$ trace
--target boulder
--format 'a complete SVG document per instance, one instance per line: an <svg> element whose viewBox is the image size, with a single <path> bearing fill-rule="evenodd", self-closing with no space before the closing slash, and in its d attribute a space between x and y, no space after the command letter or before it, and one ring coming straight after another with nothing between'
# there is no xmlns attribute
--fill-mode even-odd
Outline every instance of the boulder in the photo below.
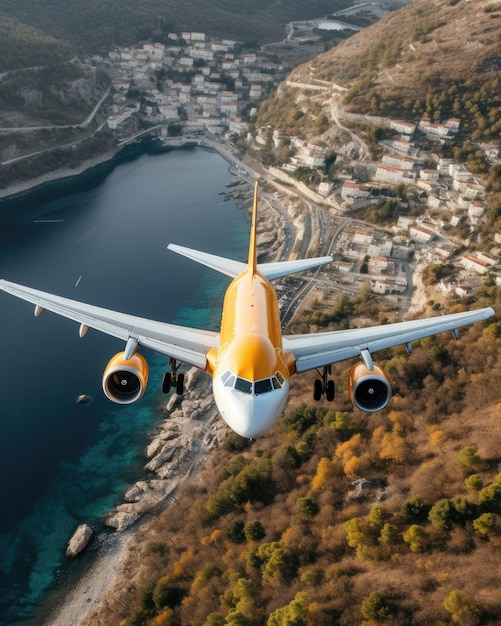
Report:
<svg viewBox="0 0 501 626"><path fill-rule="evenodd" d="M92 529L86 524L80 524L77 528L68 543L66 551L66 556L71 557L75 557L82 552L87 545L91 538L93 534Z"/></svg>

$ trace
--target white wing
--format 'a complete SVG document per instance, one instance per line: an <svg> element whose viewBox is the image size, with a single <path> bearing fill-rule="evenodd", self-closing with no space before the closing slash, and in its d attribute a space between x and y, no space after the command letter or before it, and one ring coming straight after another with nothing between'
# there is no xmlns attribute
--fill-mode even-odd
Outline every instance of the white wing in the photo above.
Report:
<svg viewBox="0 0 501 626"><path fill-rule="evenodd" d="M219 333L184 327L138 317L91 305L41 291L0 279L0 289L36 305L35 313L45 309L80 323L83 331L86 327L95 329L126 341L131 341L165 355L205 370L207 352L213 347L219 347Z"/></svg>
<svg viewBox="0 0 501 626"><path fill-rule="evenodd" d="M339 361L361 355L364 350L370 354L376 351L402 344L407 344L427 336L456 329L469 324L487 319L495 314L494 310L490 307L474 311L418 320L365 328L319 333L283 336L283 346L285 350L291 350L296 358L296 369L298 373L324 366Z"/></svg>

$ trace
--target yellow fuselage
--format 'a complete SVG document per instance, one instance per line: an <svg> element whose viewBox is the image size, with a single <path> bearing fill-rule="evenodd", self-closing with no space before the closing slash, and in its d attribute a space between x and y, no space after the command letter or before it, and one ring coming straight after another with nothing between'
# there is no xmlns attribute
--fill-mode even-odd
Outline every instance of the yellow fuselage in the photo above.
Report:
<svg viewBox="0 0 501 626"><path fill-rule="evenodd" d="M214 365L214 376L227 369L237 376L253 381L272 376L278 371L287 379L290 375L286 357L283 352L279 309L276 294L270 283L258 272L254 273L249 268L233 280L226 291L223 306L220 335L220 345Z"/></svg>

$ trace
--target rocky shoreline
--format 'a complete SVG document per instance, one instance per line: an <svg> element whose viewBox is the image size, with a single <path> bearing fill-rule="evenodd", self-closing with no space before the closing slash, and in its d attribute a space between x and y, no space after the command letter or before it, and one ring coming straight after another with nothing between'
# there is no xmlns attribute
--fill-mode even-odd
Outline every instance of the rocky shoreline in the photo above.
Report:
<svg viewBox="0 0 501 626"><path fill-rule="evenodd" d="M44 622L44 626L66 626L79 624L83 618L97 608L105 594L113 585L120 574L120 565L127 553L129 542L133 541L138 528L138 521L147 513L155 513L174 503L176 490L185 482L196 478L197 471L215 446L219 445L228 432L227 426L219 416L212 397L210 377L202 371L192 368L185 373L186 390L182 400L176 395L170 396L165 406L166 417L157 427L157 432L144 452L149 460L144 468L152 472L153 478L146 480L140 480L130 487L124 495L124 502L110 512L105 523L116 532L99 536L95 539L99 544L98 555L95 561L78 582L57 604ZM89 533L79 526L76 531L77 538L86 536L90 539Z"/></svg>

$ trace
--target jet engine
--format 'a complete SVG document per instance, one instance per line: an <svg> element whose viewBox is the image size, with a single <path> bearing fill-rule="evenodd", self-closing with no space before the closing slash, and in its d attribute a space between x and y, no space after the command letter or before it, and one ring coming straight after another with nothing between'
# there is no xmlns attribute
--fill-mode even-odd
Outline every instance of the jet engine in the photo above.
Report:
<svg viewBox="0 0 501 626"><path fill-rule="evenodd" d="M104 372L102 382L103 390L106 396L112 401L119 404L129 404L134 402L142 396L146 388L148 377L148 365L144 357L136 353L128 360L125 359L125 352L120 352L113 357L108 364Z"/></svg>
<svg viewBox="0 0 501 626"><path fill-rule="evenodd" d="M383 409L388 403L392 395L391 388L389 381L382 370L378 365L374 364L372 372L361 362L350 368L348 383L348 389L351 400L356 407L367 412L374 412Z"/></svg>

